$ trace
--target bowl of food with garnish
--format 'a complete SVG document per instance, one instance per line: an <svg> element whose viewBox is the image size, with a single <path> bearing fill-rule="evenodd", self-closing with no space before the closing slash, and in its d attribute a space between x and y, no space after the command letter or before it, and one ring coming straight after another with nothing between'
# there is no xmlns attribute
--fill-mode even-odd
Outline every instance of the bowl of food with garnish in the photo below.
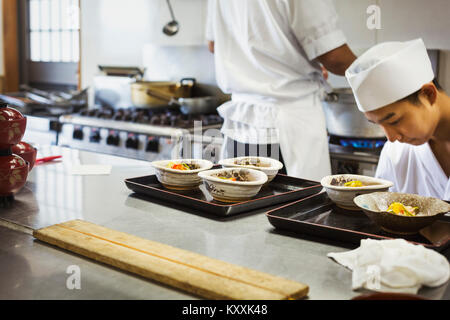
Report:
<svg viewBox="0 0 450 320"><path fill-rule="evenodd" d="M248 156L244 157L241 157L225 159L219 161L219 164L226 168L245 168L258 170L264 172L268 177L268 182L270 182L275 178L279 171L283 168L283 164L279 161L275 159L264 157L259 157Z"/></svg>
<svg viewBox="0 0 450 320"><path fill-rule="evenodd" d="M180 159L176 160L161 160L152 162L151 165L156 169L156 176L158 180L165 188L173 190L190 190L198 188L202 184L202 180L198 174L203 171L209 170L213 167L213 163L207 160L199 159Z"/></svg>
<svg viewBox="0 0 450 320"><path fill-rule="evenodd" d="M390 181L361 175L345 174L341 174L337 175L333 175L324 177L321 182L322 185L325 189L330 199L339 207L348 210L358 211L361 210L353 201L356 196L376 192L381 192L388 191L394 184Z"/></svg>
<svg viewBox="0 0 450 320"><path fill-rule="evenodd" d="M200 172L199 175L202 179L207 190L216 201L231 203L240 202L249 200L258 194L262 187L268 180L267 175L263 172L258 170L243 168L225 168L223 169L209 170Z"/></svg>
<svg viewBox="0 0 450 320"><path fill-rule="evenodd" d="M420 230L432 224L442 216L450 212L450 204L439 199L412 194L388 192L377 192L363 195L355 197L354 202L372 221L385 231L390 233L402 235L410 235L418 233Z"/></svg>

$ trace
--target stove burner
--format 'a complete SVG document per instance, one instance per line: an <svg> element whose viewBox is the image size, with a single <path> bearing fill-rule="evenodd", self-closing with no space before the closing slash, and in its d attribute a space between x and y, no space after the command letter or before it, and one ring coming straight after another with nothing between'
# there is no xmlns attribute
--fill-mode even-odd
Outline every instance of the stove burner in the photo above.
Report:
<svg viewBox="0 0 450 320"><path fill-rule="evenodd" d="M386 141L382 140L364 139L340 139L339 141L341 146L346 147L352 147L356 149L375 149L382 148L384 145Z"/></svg>
<svg viewBox="0 0 450 320"><path fill-rule="evenodd" d="M197 115L188 115L182 114L179 110L166 108L167 109L159 109L155 110L149 109L132 108L126 109L119 109L115 110L110 108L99 108L97 109L87 109L79 113L80 116L103 119L128 122L161 126L166 126L182 128L190 128L194 127L194 121L201 121L203 126L207 126L221 124L223 121L221 117L217 114Z"/></svg>

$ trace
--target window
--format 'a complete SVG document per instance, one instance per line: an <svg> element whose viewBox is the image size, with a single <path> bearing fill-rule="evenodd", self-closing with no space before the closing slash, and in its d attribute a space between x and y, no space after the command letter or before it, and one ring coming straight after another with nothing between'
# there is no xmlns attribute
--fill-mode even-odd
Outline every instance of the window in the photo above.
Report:
<svg viewBox="0 0 450 320"><path fill-rule="evenodd" d="M30 42L30 57L31 61L40 62L79 62L79 0L29 0L29 30L28 30Z"/></svg>
<svg viewBox="0 0 450 320"><path fill-rule="evenodd" d="M43 88L50 87L76 87L78 83L78 67L80 59L80 0L21 0L20 16L22 22L22 44L21 83Z"/></svg>

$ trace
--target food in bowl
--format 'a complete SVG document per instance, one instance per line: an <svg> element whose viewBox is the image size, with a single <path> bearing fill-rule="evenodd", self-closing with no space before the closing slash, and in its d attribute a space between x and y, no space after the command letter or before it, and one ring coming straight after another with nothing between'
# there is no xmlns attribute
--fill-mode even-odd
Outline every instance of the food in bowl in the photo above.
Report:
<svg viewBox="0 0 450 320"><path fill-rule="evenodd" d="M217 174L217 177L224 180L235 181L242 182L246 182L250 181L249 173L245 170L234 170L232 171L224 171Z"/></svg>
<svg viewBox="0 0 450 320"><path fill-rule="evenodd" d="M344 184L345 187L360 187L367 186L360 181L356 180L355 181L351 181Z"/></svg>
<svg viewBox="0 0 450 320"><path fill-rule="evenodd" d="M207 160L199 159L181 159L177 160L164 160L151 162L151 164L156 170L156 175L158 180L165 188L173 190L192 190L198 188L202 183L202 179L198 176L199 172L209 170L213 167L213 163Z"/></svg>
<svg viewBox="0 0 450 320"><path fill-rule="evenodd" d="M394 184L390 181L367 176L347 174L341 174L339 175L333 175L324 177L321 182L322 185L325 189L330 199L339 207L347 210L358 211L362 210L352 201L358 195L375 192L388 191Z"/></svg>
<svg viewBox="0 0 450 320"><path fill-rule="evenodd" d="M388 207L387 212L405 216L416 216L419 210L419 208L406 205L403 204L398 202L394 202Z"/></svg>
<svg viewBox="0 0 450 320"><path fill-rule="evenodd" d="M229 203L245 201L249 200L259 192L268 179L267 175L263 172L254 169L238 168L226 168L224 169L220 169L204 171L200 172L199 175L203 180L208 193L217 201Z"/></svg>
<svg viewBox="0 0 450 320"><path fill-rule="evenodd" d="M257 170L264 172L268 177L268 181L266 182L270 182L275 178L279 171L283 168L283 164L279 161L275 159L263 157L256 157L246 156L244 157L232 158L219 161L219 164L226 168L245 168Z"/></svg>
<svg viewBox="0 0 450 320"><path fill-rule="evenodd" d="M390 233L404 235L416 234L422 229L432 224L443 215L450 212L450 204L438 199L430 197L424 197L419 195L413 194L386 192L375 192L375 193L360 195L354 199L355 204L376 224L385 231ZM400 212L401 206L414 208L415 215L402 214L398 214L394 212L388 212L392 210Z"/></svg>
<svg viewBox="0 0 450 320"><path fill-rule="evenodd" d="M247 158L236 159L234 162L234 164L241 166L246 166L265 167L269 167L271 166L270 163L264 162L260 159L262 158L254 157L245 157Z"/></svg>
<svg viewBox="0 0 450 320"><path fill-rule="evenodd" d="M378 182L374 181L368 181L366 178L364 182L356 179L349 178L348 176L344 175L339 175L341 176L336 176L331 180L330 184L334 186L355 187L362 187L379 184Z"/></svg>
<svg viewBox="0 0 450 320"><path fill-rule="evenodd" d="M200 168L200 165L196 163L190 163L184 162L176 163L171 161L167 166L167 168L173 169L176 170L180 170L184 171L191 170L196 170Z"/></svg>

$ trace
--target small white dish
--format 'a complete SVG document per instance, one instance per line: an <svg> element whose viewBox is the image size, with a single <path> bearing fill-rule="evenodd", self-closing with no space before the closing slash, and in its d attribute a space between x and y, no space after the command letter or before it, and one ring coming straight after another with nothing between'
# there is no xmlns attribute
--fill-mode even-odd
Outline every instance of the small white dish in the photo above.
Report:
<svg viewBox="0 0 450 320"><path fill-rule="evenodd" d="M353 201L356 196L376 192L381 192L388 191L394 184L390 181L367 176L347 174L338 174L324 177L321 181L321 184L325 189L330 199L339 207L349 210L359 211L360 209ZM354 187L343 186L335 183L341 183L346 181L360 181L366 186Z"/></svg>
<svg viewBox="0 0 450 320"><path fill-rule="evenodd" d="M268 177L264 172L252 169L242 168L226 168L224 169L220 169L204 171L200 172L199 175L203 180L207 190L215 200L228 203L246 201L257 195L264 184L268 181ZM247 175L250 181L234 181L222 179L217 176L224 173L235 174L237 173Z"/></svg>
<svg viewBox="0 0 450 320"><path fill-rule="evenodd" d="M283 168L283 164L279 161L271 158L261 157L245 156L247 157L241 157L225 159L219 161L219 164L226 168L245 168L257 170L264 172L268 177L268 182L270 182L275 178L279 171ZM246 160L250 163L255 163L246 165L240 164L239 163ZM262 166L255 165L258 163L262 164Z"/></svg>
<svg viewBox="0 0 450 320"><path fill-rule="evenodd" d="M191 190L197 188L202 183L202 179L198 175L199 172L205 171L210 169L213 167L213 163L207 160L199 159L179 159L175 160L165 160L155 161L150 164L156 169L156 175L158 180L162 185L168 189L177 190ZM195 170L181 170L173 169L166 167L172 162L178 164L182 162L192 164L196 164L200 167Z"/></svg>

